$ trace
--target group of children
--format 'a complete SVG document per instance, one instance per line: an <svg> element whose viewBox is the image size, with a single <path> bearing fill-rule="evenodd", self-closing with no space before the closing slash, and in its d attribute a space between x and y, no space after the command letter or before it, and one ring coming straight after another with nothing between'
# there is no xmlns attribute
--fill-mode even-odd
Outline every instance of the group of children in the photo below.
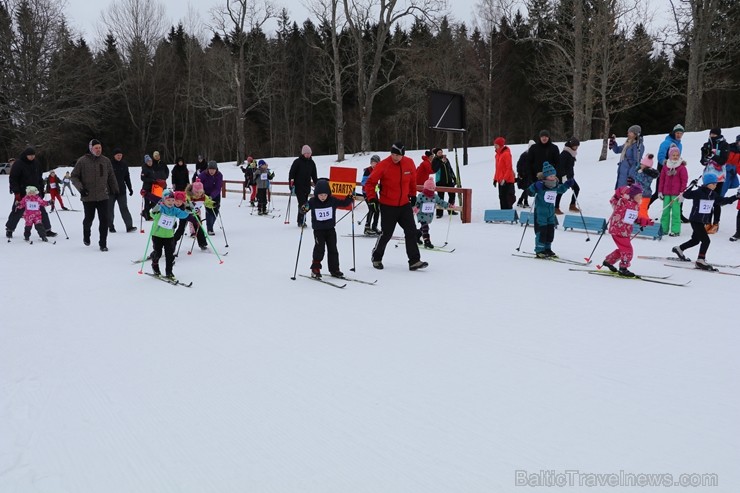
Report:
<svg viewBox="0 0 740 493"><path fill-rule="evenodd" d="M635 224L642 228L654 224L648 215L653 180L659 177L658 196L662 202L661 225L664 231L669 231L669 236L679 236L681 231L681 204L684 198L693 199L693 204L689 219L692 229L691 239L671 249L682 261L690 261L684 251L700 244L699 254L695 263L696 268L704 270L717 270L706 261L706 254L710 243L709 230L717 208L740 199L740 189L735 196L725 197L716 189L720 184L716 173L705 169L700 186L697 179L688 184L688 174L686 165L677 146L672 145L660 172L653 169L654 157L651 153L643 157L635 168L628 172L627 185L618 187L610 200L612 211L608 224L608 233L612 236L617 248L606 256L602 264L612 271L626 277L635 277L629 269L633 255L632 241ZM572 179L559 186L553 166L545 162L541 173L527 191L529 196L535 196L534 220L536 256L540 258L557 257L550 247L554 238L556 196L563 193L575 183ZM738 233L740 233L740 211L738 217Z"/></svg>
<svg viewBox="0 0 740 493"><path fill-rule="evenodd" d="M257 162L250 156L246 161L247 168L239 166L245 176L245 184L251 189L250 202L251 206L255 207L255 198L257 202L258 215L268 215L267 207L270 181L274 179L275 174L269 168L265 160L261 159Z"/></svg>

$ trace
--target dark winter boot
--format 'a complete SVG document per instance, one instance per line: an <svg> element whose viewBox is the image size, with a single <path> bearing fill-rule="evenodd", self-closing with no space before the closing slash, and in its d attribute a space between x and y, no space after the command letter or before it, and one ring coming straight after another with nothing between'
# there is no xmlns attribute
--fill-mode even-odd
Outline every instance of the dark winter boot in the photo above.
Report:
<svg viewBox="0 0 740 493"><path fill-rule="evenodd" d="M545 253L548 258L557 258L557 254L550 249L548 248L542 253Z"/></svg>
<svg viewBox="0 0 740 493"><path fill-rule="evenodd" d="M435 248L434 247L429 238L424 239L423 248L431 249Z"/></svg>
<svg viewBox="0 0 740 493"><path fill-rule="evenodd" d="M623 277L633 278L637 276L625 267L620 267L619 271L619 275Z"/></svg>
<svg viewBox="0 0 740 493"><path fill-rule="evenodd" d="M614 265L610 263L605 259L602 263L602 266L606 267L612 272L618 272L618 270Z"/></svg>
<svg viewBox="0 0 740 493"><path fill-rule="evenodd" d="M6 228L6 238L11 239L13 235L13 231L9 229Z"/></svg>
<svg viewBox="0 0 740 493"><path fill-rule="evenodd" d="M681 260L684 261L690 261L690 260L683 252L679 246L674 246L671 251Z"/></svg>
<svg viewBox="0 0 740 493"><path fill-rule="evenodd" d="M157 262L152 262L152 270L155 275L160 276L161 274L161 272L159 266Z"/></svg>
<svg viewBox="0 0 740 493"><path fill-rule="evenodd" d="M24 233L23 235L25 240L28 241L30 240L31 232L31 226L26 226L24 229Z"/></svg>
<svg viewBox="0 0 740 493"><path fill-rule="evenodd" d="M332 277L339 278L344 278L344 273L339 270L337 270L330 273Z"/></svg>
<svg viewBox="0 0 740 493"><path fill-rule="evenodd" d="M48 241L47 236L46 230L45 229L41 223L37 223L34 227L40 237L44 242Z"/></svg>
<svg viewBox="0 0 740 493"><path fill-rule="evenodd" d="M320 270L321 268L321 263L318 261L314 260L312 264L311 265L311 277L318 279L322 278Z"/></svg>
<svg viewBox="0 0 740 493"><path fill-rule="evenodd" d="M718 269L706 262L706 260L702 258L699 258L695 263L696 268L701 270L710 271L717 271Z"/></svg>
<svg viewBox="0 0 740 493"><path fill-rule="evenodd" d="M379 270L382 270L384 267L382 261L378 260L372 260L372 263L373 267Z"/></svg>
<svg viewBox="0 0 740 493"><path fill-rule="evenodd" d="M413 263L409 265L409 270L414 271L420 269L426 268L428 265L428 263L420 260L418 261Z"/></svg>
<svg viewBox="0 0 740 493"><path fill-rule="evenodd" d="M375 230L370 227L370 225L367 225L364 229L363 234L367 236L376 236L377 234Z"/></svg>

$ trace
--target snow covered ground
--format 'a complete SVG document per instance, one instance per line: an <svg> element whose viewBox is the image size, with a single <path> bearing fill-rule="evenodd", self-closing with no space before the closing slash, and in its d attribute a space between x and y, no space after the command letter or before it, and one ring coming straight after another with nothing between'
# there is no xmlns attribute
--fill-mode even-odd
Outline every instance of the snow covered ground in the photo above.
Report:
<svg viewBox="0 0 740 493"><path fill-rule="evenodd" d="M119 232L108 237L109 253L98 252L95 225L90 248L81 243L82 212L61 212L70 240L52 215L57 244L24 244L20 227L0 257L3 292L0 304L0 492L178 492L371 492L654 491L658 488L579 486L586 476L574 476L572 487L547 486L547 477L568 470L590 473L717 474L718 487L664 488L680 491L736 492L740 487L740 395L738 386L740 337L732 303L740 278L665 267L660 262L635 259L632 270L692 283L684 288L570 272L567 265L513 257L523 228L482 222L484 209L498 208L497 190L492 187L493 148L470 149L470 165L461 168L463 186L473 187L474 223L452 221L448 240L455 253L422 252L429 269L409 273L403 248L388 247L382 272L372 268L369 258L373 240L356 238L356 277L379 281L375 287L351 283L342 291L302 278L291 280L300 233L294 222L253 216L237 194L227 195L222 208L229 249L219 229L214 241L225 260L183 247L174 271L180 279L195 281L192 289L173 287L141 275L131 261L144 254L146 234ZM598 163L599 141L582 144L576 168L584 215L607 217L618 155ZM712 237L708 260L740 265L740 245L727 240L734 231L735 205L725 207L720 232ZM563 257L581 259L590 253L597 237L557 229L554 250ZM685 226L681 238L635 239L636 255L668 255L672 246L686 240L691 229ZM707 131L684 135L684 153L692 177L700 174L699 150ZM352 239L341 237L341 267L348 275L352 266ZM313 237L306 231L298 271L308 274ZM286 180L292 158L267 159L280 180ZM443 243L449 223L446 217L431 224L433 242ZM599 262L614 246L605 236L593 258ZM317 156L320 175L327 176L334 156ZM220 165L226 178L241 179L241 172L232 163ZM340 165L364 168L369 156L357 156ZM655 152L664 135L646 137L647 152ZM0 211L10 211L12 196L2 193ZM337 226L339 234L352 233L349 217ZM528 229L522 249L533 249L533 231ZM517 487L515 479L529 473L530 487ZM287 197L278 197L275 205L285 213ZM129 205L135 215L139 203L135 194ZM723 132L732 141L740 128ZM7 190L7 176L0 176L0 189ZM513 145L514 160L525 147ZM418 163L421 150L407 153ZM356 220L367 211L359 205ZM138 191L138 172L131 170Z"/></svg>

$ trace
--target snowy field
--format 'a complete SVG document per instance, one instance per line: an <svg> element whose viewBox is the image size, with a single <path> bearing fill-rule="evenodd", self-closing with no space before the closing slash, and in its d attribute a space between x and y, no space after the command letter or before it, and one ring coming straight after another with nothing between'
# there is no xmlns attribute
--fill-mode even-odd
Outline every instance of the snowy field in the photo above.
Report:
<svg viewBox="0 0 740 493"><path fill-rule="evenodd" d="M97 250L97 221L93 228L91 248L82 245L82 212L61 212L69 240L52 214L57 244L23 243L21 226L0 256L2 285L0 336L0 493L103 493L307 492L324 493L660 491L740 492L740 357L740 337L733 304L740 278L666 267L661 262L635 259L632 270L692 283L678 287L571 272L566 264L512 257L522 234L521 226L484 224L484 209L498 209L497 190L492 187L493 147L470 149L470 166L460 166L463 186L473 187L473 224L437 219L431 225L432 241L441 245L448 232L453 254L421 251L428 269L409 273L404 250L389 244L382 272L371 268L372 239L356 238L356 273L352 273L352 238L339 237L342 271L378 283L374 286L351 283L342 291L301 277L291 281L299 239L293 201L289 226L283 223L288 197L275 197L281 218L251 216L237 194L229 194L221 206L229 248L217 223L215 243L225 262L183 244L174 272L180 279L195 282L192 288L173 287L137 273L147 235L125 232L119 213L107 254ZM582 144L576 167L584 215L608 217L618 155L598 163L601 141ZM589 487L589 473L614 474L717 474L717 487ZM740 265L740 244L727 241L734 232L735 204L724 207L720 232L712 237L708 261ZM557 229L553 250L564 258L588 257L598 237ZM690 235L686 224L680 238L635 239L635 254L665 256ZM708 131L684 134L684 153L691 178L700 175L699 151ZM312 239L309 228L303 238L298 273L309 274ZM569 487L548 485L546 475L579 470ZM292 158L267 159L279 181L285 181ZM0 176L0 210L11 210L6 176ZM327 176L334 156L316 156L320 176ZM599 263L614 246L607 235L593 257ZM340 165L358 167L358 180L370 156L357 156ZM243 178L237 166L220 164L226 179ZM646 151L655 153L664 135L646 137ZM353 232L349 217L337 225L339 235ZM534 237L530 227L522 250L533 251ZM134 216L140 206L137 194L128 202ZM140 188L136 168L131 168L135 192ZM731 142L740 129L723 129ZM654 203L650 217L659 217L660 203ZM363 203L356 210L356 221L367 211ZM514 162L525 146L513 145ZM418 164L422 151L406 153ZM523 473L529 486L516 486Z"/></svg>

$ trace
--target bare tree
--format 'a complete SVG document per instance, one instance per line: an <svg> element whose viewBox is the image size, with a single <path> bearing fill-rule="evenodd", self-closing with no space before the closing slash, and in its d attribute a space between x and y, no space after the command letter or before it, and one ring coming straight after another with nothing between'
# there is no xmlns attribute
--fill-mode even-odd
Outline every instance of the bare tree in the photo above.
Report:
<svg viewBox="0 0 740 493"><path fill-rule="evenodd" d="M118 43L123 61L118 74L121 88L131 124L138 131L140 151L146 150L152 125L156 118L155 112L158 105L156 68L152 63L154 53L166 30L164 5L157 0L118 0L102 15L103 23L100 28L114 35Z"/></svg>
<svg viewBox="0 0 740 493"><path fill-rule="evenodd" d="M397 62L395 57L390 56L393 49L388 44L389 34L395 24L407 18L416 17L431 19L447 6L446 0L343 0L346 19L354 42L355 58L357 65L357 88L360 113L361 151L365 152L371 149L370 135L374 100L382 91L399 81L403 77L394 71ZM369 44L365 39L366 34L370 36Z"/></svg>
<svg viewBox="0 0 740 493"><path fill-rule="evenodd" d="M337 162L345 160L345 142L344 135L345 127L343 101L346 91L343 87L343 75L351 68L352 64L343 63L340 44L341 40L340 33L344 28L345 20L342 13L339 9L340 0L312 0L309 4L310 11L320 20L320 27L328 30L328 35L331 46L331 53L321 46L311 46L321 54L322 63L319 70L310 74L312 79L320 88L319 93L323 96L311 102L315 104L327 100L334 106L335 120L335 138L337 149Z"/></svg>
<svg viewBox="0 0 740 493"><path fill-rule="evenodd" d="M677 55L686 58L687 65L686 111L684 124L687 130L699 130L703 123L700 109L704 95L710 90L736 84L723 78L722 73L731 61L731 54L740 47L740 34L732 17L723 15L721 0L670 0L675 28L675 34L680 40L673 46L680 49L674 50ZM721 49L709 49L717 45L717 38L721 39Z"/></svg>
<svg viewBox="0 0 740 493"><path fill-rule="evenodd" d="M224 67L219 67L219 70L227 69L231 75L233 91L236 101L237 163L245 157L246 147L245 120L248 113L256 108L265 98L265 92L269 87L268 81L269 74L265 64L259 64L256 46L253 50L250 41L250 33L260 32L265 23L274 16L275 8L271 0L227 0L225 6L215 8L211 11L214 22L213 29L222 35L234 48L234 56L228 59L228 64ZM248 77L248 72L255 92L255 98L248 106L245 100ZM249 66L249 73L247 69L248 60L252 62ZM223 103L214 105L223 108Z"/></svg>

